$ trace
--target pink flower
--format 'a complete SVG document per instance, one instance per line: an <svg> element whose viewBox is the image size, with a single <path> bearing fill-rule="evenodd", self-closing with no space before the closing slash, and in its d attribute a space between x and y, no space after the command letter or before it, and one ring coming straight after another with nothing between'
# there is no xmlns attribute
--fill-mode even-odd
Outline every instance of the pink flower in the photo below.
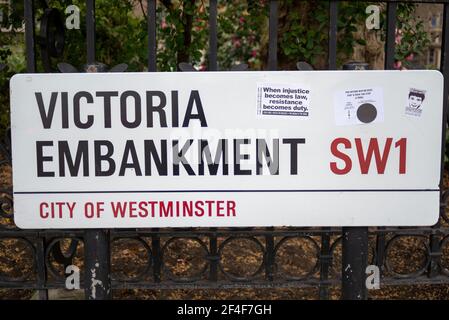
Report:
<svg viewBox="0 0 449 320"><path fill-rule="evenodd" d="M237 48L241 47L241 43L240 39L236 38L238 37L233 37L232 41L235 48Z"/></svg>
<svg viewBox="0 0 449 320"><path fill-rule="evenodd" d="M395 42L396 44L400 44L400 43L402 39L402 30L398 29L396 29L395 34Z"/></svg>
<svg viewBox="0 0 449 320"><path fill-rule="evenodd" d="M165 20L166 19L162 20L161 24L161 28L164 29L165 29L169 26L168 25Z"/></svg>
<svg viewBox="0 0 449 320"><path fill-rule="evenodd" d="M199 71L205 71L206 69L206 65L205 64L201 64L199 68Z"/></svg>
<svg viewBox="0 0 449 320"><path fill-rule="evenodd" d="M244 17L240 17L240 20L239 18L240 23L244 24L243 23L245 22L245 18Z"/></svg>
<svg viewBox="0 0 449 320"><path fill-rule="evenodd" d="M405 59L408 61L413 61L414 57L414 54L412 53L408 55Z"/></svg>
<svg viewBox="0 0 449 320"><path fill-rule="evenodd" d="M401 61L396 61L394 64L394 69L401 69L402 63Z"/></svg>
<svg viewBox="0 0 449 320"><path fill-rule="evenodd" d="M257 49L256 51L255 49L251 51L251 56L255 58L257 55Z"/></svg>

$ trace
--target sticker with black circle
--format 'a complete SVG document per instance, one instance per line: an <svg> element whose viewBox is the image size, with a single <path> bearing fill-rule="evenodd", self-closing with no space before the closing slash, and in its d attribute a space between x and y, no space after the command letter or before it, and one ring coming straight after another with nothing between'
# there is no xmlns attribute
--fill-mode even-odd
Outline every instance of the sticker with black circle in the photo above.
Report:
<svg viewBox="0 0 449 320"><path fill-rule="evenodd" d="M382 88L374 87L376 88L368 88L350 89L338 92L334 96L334 104L335 120L337 125L350 125L367 124L381 122L384 120L384 112L383 93Z"/></svg>

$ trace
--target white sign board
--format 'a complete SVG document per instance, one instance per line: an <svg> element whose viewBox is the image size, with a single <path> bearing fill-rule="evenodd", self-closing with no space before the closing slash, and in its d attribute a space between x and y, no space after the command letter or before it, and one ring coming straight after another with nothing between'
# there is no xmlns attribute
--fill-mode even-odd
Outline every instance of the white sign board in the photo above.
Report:
<svg viewBox="0 0 449 320"><path fill-rule="evenodd" d="M100 228L277 226L414 226L435 224L439 214L439 188L443 102L443 76L437 71L340 71L282 72L128 73L68 74L23 74L14 76L11 82L12 154L15 222L20 228Z"/></svg>

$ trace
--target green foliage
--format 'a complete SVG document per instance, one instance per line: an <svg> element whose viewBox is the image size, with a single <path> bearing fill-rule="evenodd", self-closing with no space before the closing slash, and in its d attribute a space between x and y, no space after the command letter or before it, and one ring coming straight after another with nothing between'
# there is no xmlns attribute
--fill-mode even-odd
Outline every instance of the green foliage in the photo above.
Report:
<svg viewBox="0 0 449 320"><path fill-rule="evenodd" d="M338 63L341 64L353 55L355 44L366 45L364 38L357 37L356 33L360 28L364 28L365 20L368 16L365 11L367 6L371 3L364 1L360 2L350 3L346 2L341 4L339 8L338 22L337 25L339 31L338 33L337 50L339 54L338 57L339 58Z"/></svg>
<svg viewBox="0 0 449 320"><path fill-rule="evenodd" d="M281 54L293 62L300 60L304 60L314 65L323 60L323 56L327 50L328 43L329 15L329 3L325 1L310 1L306 3L291 0L287 0L285 4L289 22L280 39ZM414 13L416 5L411 3L399 3L397 13L396 58L397 66L408 66L413 57L422 53L429 44L429 36L424 29L423 21L416 19ZM340 65L352 56L356 45L366 45L366 41L356 33L364 29L365 20L369 15L364 11L369 4L380 4L367 1L358 1L356 2L340 2L338 9L337 63ZM370 32L377 32L383 40L386 30L386 17L385 6L382 6L380 18L380 30ZM314 11L314 15L301 14L300 9L309 13Z"/></svg>
<svg viewBox="0 0 449 320"><path fill-rule="evenodd" d="M144 18L133 15L133 5L134 1L130 0L125 1L121 0L96 0L96 60L109 66L113 66L120 63L128 63L130 71L141 71L146 67L147 33L146 24ZM69 63L80 69L86 62L86 44L85 40L86 32L85 23L86 1L82 0L72 0L72 4L77 5L80 9L80 19L81 17L80 29L65 30L65 43L64 56L58 61L64 61ZM57 8L63 13L66 5L62 4L58 1L52 1L49 6Z"/></svg>
<svg viewBox="0 0 449 320"><path fill-rule="evenodd" d="M207 65L208 29L208 1L202 0L158 1L157 11L158 67L160 71L175 71L179 62L192 62L197 68L205 69ZM123 62L128 63L130 71L144 71L147 64L147 29L145 12L139 9L143 2L139 0L96 0L96 46L97 60L111 66ZM267 55L268 0L218 1L218 56L220 68L226 70L234 64L241 62L249 63L251 69L257 70L262 68ZM279 31L279 60L294 63L300 60L304 60L314 64L327 60L329 17L329 3L325 1L307 1L285 0L280 3L280 23L283 29ZM357 31L364 28L364 23L367 16L365 9L371 2L366 1L348 2L339 2L338 27L338 64L344 63L351 56L356 45L366 45L365 40L357 36ZM428 36L424 31L422 21L415 21L413 13L415 5L407 3L398 5L398 28L402 34L402 40L397 44L396 59L405 63L410 54L420 54L424 47L428 45ZM76 5L81 9L81 30L66 30L64 57L60 60L68 62L79 68L86 62L85 33L85 0L59 1L51 0L48 5L58 8L63 13L68 1ZM381 17L382 26L381 35L385 32L385 9ZM38 18L42 11L37 14Z"/></svg>
<svg viewBox="0 0 449 320"><path fill-rule="evenodd" d="M160 0L157 7L157 65L159 71L175 71L179 62L191 62L200 70L208 69L208 18L209 2L205 0ZM148 43L146 12L143 0L96 0L96 60L111 66L121 63L127 63L130 71L145 71L147 67ZM239 63L248 63L251 70L262 70L267 59L269 0L229 0L218 2L218 58L220 70L227 70L233 65ZM287 0L279 2L279 64L290 66L300 60L308 61L318 68L326 67L327 55L329 19L329 1L305 1ZM355 45L366 45L365 39L359 37L357 30L363 29L367 15L364 10L370 1L339 2L338 27L338 61L340 65L352 56ZM8 64L8 71L0 73L0 130L6 127L9 119L8 81L13 73L23 72L25 68L23 38L23 34L12 33L0 34L0 63ZM406 66L412 55L420 54L429 43L428 36L425 32L422 21L416 21L413 14L415 4L405 3L398 6L398 29L399 41L397 41L396 60ZM64 10L69 3L77 5L80 9L81 17L81 30L65 30L65 48L63 57L53 60L54 69L57 62L65 61L80 69L86 62L85 26L86 0L72 0L62 1L50 0L49 5L60 10L63 21L65 20ZM13 9L4 17L5 23L18 27L22 26L23 8L23 1L13 1ZM372 32L385 33L385 10L381 12L381 30ZM38 20L43 12L40 8L36 13ZM38 70L43 71L42 67L38 56Z"/></svg>
<svg viewBox="0 0 449 320"><path fill-rule="evenodd" d="M329 2L323 1L297 2L299 1L288 0L285 4L288 15L287 29L283 33L280 39L281 54L293 62L301 60L307 61L313 65L317 64L318 60L323 60L323 55L327 54L329 22ZM364 22L366 16L365 9L368 2L343 2L339 4L339 11L337 24L338 32L337 50L339 54L339 63L353 53L354 44L358 43L363 44L363 39L356 39L354 34L357 30L357 26ZM307 14L302 14L299 10L306 11ZM311 12L315 13L312 15L308 14Z"/></svg>
<svg viewBox="0 0 449 320"><path fill-rule="evenodd" d="M0 72L0 135L2 135L9 125L9 80L15 73L25 71L25 66L24 49L22 44L23 42L23 35L16 32L16 29L22 27L23 3L22 1L18 2L13 2L11 11L6 5L0 5L0 8L3 12L3 22L0 26L11 31L0 33L0 64L6 65L6 69Z"/></svg>
<svg viewBox="0 0 449 320"><path fill-rule="evenodd" d="M218 16L218 59L220 63L220 68L224 70L229 70L233 64L247 63L252 70L260 70L262 67L262 51L261 44L266 25L266 21L268 14L268 1L264 0L260 1L239 1L233 0L221 5L218 9L220 13Z"/></svg>
<svg viewBox="0 0 449 320"><path fill-rule="evenodd" d="M396 47L395 48L395 58L396 62L395 67L399 69L409 67L410 63L415 55L419 55L422 54L424 49L427 48L430 43L429 35L424 29L423 21L416 19L414 14L415 5L408 3L401 3L398 8L397 21L397 28L395 38Z"/></svg>
<svg viewBox="0 0 449 320"><path fill-rule="evenodd" d="M157 59L158 69L161 71L176 71L178 63L183 62L190 62L197 66L202 63L204 53L207 49L208 31L208 9L203 1L187 0L179 1L176 5L170 6L159 6L157 10L157 22L158 28L157 33L158 43L158 47L163 49L158 51Z"/></svg>
<svg viewBox="0 0 449 320"><path fill-rule="evenodd" d="M288 59L297 60L304 60L312 64L316 64L316 60L324 51L323 46L326 36L321 32L326 25L327 18L323 15L323 12L317 13L316 17L319 24L317 28L309 29L301 22L301 18L299 12L293 11L290 16L290 25L287 31L283 33L282 37L280 39L280 47L283 53ZM325 11L324 15L327 15Z"/></svg>
<svg viewBox="0 0 449 320"><path fill-rule="evenodd" d="M24 9L24 1L11 1L11 4L9 5L5 3L0 3L0 10L3 14L2 15L2 22L0 23L0 27L4 28L8 28L12 27L12 30L19 29L22 25L22 20Z"/></svg>

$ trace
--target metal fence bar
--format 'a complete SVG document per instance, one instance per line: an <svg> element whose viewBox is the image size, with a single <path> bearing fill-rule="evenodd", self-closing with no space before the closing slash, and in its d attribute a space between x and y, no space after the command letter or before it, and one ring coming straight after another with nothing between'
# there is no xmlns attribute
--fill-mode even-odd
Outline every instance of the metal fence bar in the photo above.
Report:
<svg viewBox="0 0 449 320"><path fill-rule="evenodd" d="M209 5L209 57L208 55L209 62L209 66L208 71L218 71L217 52L217 0L210 0ZM209 238L209 280L212 282L218 282L218 265L219 261L218 252L218 241L217 236L215 232L217 228L211 228L209 229L212 233Z"/></svg>
<svg viewBox="0 0 449 320"><path fill-rule="evenodd" d="M393 69L395 60L395 41L396 23L397 3L393 2L389 2L387 5L387 27L385 47L385 69Z"/></svg>
<svg viewBox="0 0 449 320"><path fill-rule="evenodd" d="M278 0L270 0L269 17L269 40L268 63L268 70L277 70L277 56L278 34L277 36L278 28Z"/></svg>
<svg viewBox="0 0 449 320"><path fill-rule="evenodd" d="M440 70L443 74L444 78L443 99L443 110L442 133L441 158L440 179L439 185L440 187L440 199L442 211L446 208L444 201L442 188L443 186L444 164L446 150L445 145L447 126L448 123L447 118L447 114L449 90L448 84L449 78L449 4L444 4L443 16L442 39L442 53ZM442 237L436 234L432 234L429 238L430 260L428 271L428 276L432 278L437 277L440 272L440 264L442 252L441 253L440 242ZM438 223L433 229L438 230L439 225Z"/></svg>
<svg viewBox="0 0 449 320"><path fill-rule="evenodd" d="M93 229L84 231L85 259L85 295L86 299L99 300L112 298L110 272L110 250L109 231L97 229ZM96 39L95 32L95 0L86 0L86 6L87 10L86 17L86 32L87 54L87 64L94 64L96 59L96 54L95 43Z"/></svg>
<svg viewBox="0 0 449 320"><path fill-rule="evenodd" d="M148 0L147 5L147 15L148 37L148 71L153 72L157 72L157 45L156 30L157 26L156 21L156 0ZM155 235L151 237L152 259L151 259L153 266L153 280L156 284L161 282L161 244L160 237Z"/></svg>
<svg viewBox="0 0 449 320"><path fill-rule="evenodd" d="M85 287L85 298L91 300L98 300L111 299L112 295L110 273L111 275L110 260L110 251L109 230L94 230L96 229L86 231L84 236L85 254L85 281L84 279Z"/></svg>
<svg viewBox="0 0 449 320"><path fill-rule="evenodd" d="M148 38L148 71L153 72L157 71L157 57L156 53L157 49L156 28L156 0L147 0L147 16Z"/></svg>
<svg viewBox="0 0 449 320"><path fill-rule="evenodd" d="M342 299L347 300L365 300L367 297L367 290L365 284L365 272L367 264L368 252L368 228L364 227L343 227L342 250Z"/></svg>
<svg viewBox="0 0 449 320"><path fill-rule="evenodd" d="M152 248L153 260L152 258L153 264L153 279L155 283L157 283L161 282L161 275L162 261L161 256L162 258L161 247L161 241L159 236L156 235L152 237Z"/></svg>
<svg viewBox="0 0 449 320"><path fill-rule="evenodd" d="M320 275L319 296L320 300L325 300L329 299L329 270L331 262L330 241L330 234L323 234L321 237L320 263ZM328 228L323 228L324 231Z"/></svg>
<svg viewBox="0 0 449 320"><path fill-rule="evenodd" d="M444 4L443 28L442 29L443 32L442 37L442 51L440 71L441 71L444 77L444 86L443 93L444 91L443 106L443 112L442 135L442 141L444 142L446 137L446 131L448 120L447 121L448 111L449 83L449 4ZM445 143L442 143L441 157L441 165L440 186L442 186L443 179L444 165Z"/></svg>
<svg viewBox="0 0 449 320"><path fill-rule="evenodd" d="M272 71L277 70L277 63L278 27L278 0L270 0L269 7L269 40L268 63L268 69ZM274 267L275 260L274 251L275 244L273 235L269 234L265 236L265 250L266 254L264 258L265 258L265 278L269 281L273 281ZM272 231L274 228L266 228L267 231Z"/></svg>
<svg viewBox="0 0 449 320"><path fill-rule="evenodd" d="M36 67L35 44L35 34L34 11L34 0L25 0L24 5L25 30L26 54L27 72L32 73L36 73Z"/></svg>
<svg viewBox="0 0 449 320"><path fill-rule="evenodd" d="M329 299L329 286L328 282L329 278L329 270L332 257L330 251L330 233L324 233L321 237L320 262L320 274L319 297L322 300ZM337 34L338 30L337 26L338 16L338 1L334 0L329 1L329 31L328 38L328 70L337 70L337 63L336 59L337 53ZM322 231L329 231L329 228L323 228Z"/></svg>
<svg viewBox="0 0 449 320"><path fill-rule="evenodd" d="M437 277L439 275L440 271L439 262L440 264L441 256L440 243L441 237L437 235L430 235L429 239L430 261L428 271L428 276L431 278Z"/></svg>
<svg viewBox="0 0 449 320"><path fill-rule="evenodd" d="M209 229L213 232L209 238L209 280L215 283L218 279L218 265L219 261L218 248L218 243L217 234L215 233L216 229L217 228L211 228Z"/></svg>
<svg viewBox="0 0 449 320"><path fill-rule="evenodd" d="M87 55L87 64L91 64L95 62L95 0L86 0L86 33Z"/></svg>
<svg viewBox="0 0 449 320"><path fill-rule="evenodd" d="M337 66L336 64L337 48L337 31L338 5L338 1L334 0L329 1L329 38L328 51L329 49L328 56L328 70L336 70Z"/></svg>
<svg viewBox="0 0 449 320"><path fill-rule="evenodd" d="M43 289L46 285L47 279L47 275L45 259L45 253L46 255L45 248L46 246L45 241L45 237L40 237L36 239L36 271L38 291L38 300L48 300L48 289Z"/></svg>
<svg viewBox="0 0 449 320"><path fill-rule="evenodd" d="M367 266L368 250L368 227L343 227L342 230L343 235L342 240L342 299L349 300L365 300L367 297L367 289L365 283L365 271ZM365 64L355 63L348 63L343 66L343 69L352 70L362 70L365 68Z"/></svg>
<svg viewBox="0 0 449 320"><path fill-rule="evenodd" d="M217 71L218 67L217 60L217 0L210 0L209 7L209 71Z"/></svg>
<svg viewBox="0 0 449 320"><path fill-rule="evenodd" d="M34 0L25 0L24 3L25 36L27 72L30 73L35 73L36 71L35 39L35 15ZM38 237L35 242L36 254L35 252L36 279L37 291L39 300L48 300L48 289L43 289L46 285L47 281L47 276L45 258L45 237Z"/></svg>
<svg viewBox="0 0 449 320"><path fill-rule="evenodd" d="M395 41L396 25L397 3L387 3L387 28L386 32L385 53L384 69L389 70L394 69L395 57ZM385 252L386 237L384 233L382 233L377 236L376 241L376 252L374 262L379 268L382 274L384 268ZM377 229L381 230L384 228L380 227Z"/></svg>
<svg viewBox="0 0 449 320"><path fill-rule="evenodd" d="M274 236L272 235L267 235L265 238L265 276L266 280L271 281L275 280L274 279L275 267L275 245ZM271 231L275 229L271 227L266 229Z"/></svg>
<svg viewBox="0 0 449 320"><path fill-rule="evenodd" d="M376 250L374 259L373 263L377 266L378 266L381 274L381 276L384 268L383 265L384 265L385 247L386 240L384 232L382 233L377 235L376 240L376 246L375 250ZM382 230L385 228L379 227L378 230Z"/></svg>

